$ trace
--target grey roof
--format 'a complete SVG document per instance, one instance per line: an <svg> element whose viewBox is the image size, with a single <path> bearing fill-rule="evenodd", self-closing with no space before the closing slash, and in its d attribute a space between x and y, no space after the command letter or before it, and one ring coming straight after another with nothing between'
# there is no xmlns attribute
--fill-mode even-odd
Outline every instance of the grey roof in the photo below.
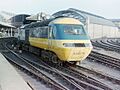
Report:
<svg viewBox="0 0 120 90"><path fill-rule="evenodd" d="M3 22L0 21L0 27L12 28L17 28L7 23Z"/></svg>
<svg viewBox="0 0 120 90"><path fill-rule="evenodd" d="M110 26L114 26L115 28L115 24L111 21L110 20L100 16L90 13L80 10L72 8L71 8L67 10L71 10L82 13L84 15L89 18L90 22L91 23L105 25Z"/></svg>
<svg viewBox="0 0 120 90"><path fill-rule="evenodd" d="M15 27L7 23L6 18L0 14L0 27L12 28L16 28Z"/></svg>
<svg viewBox="0 0 120 90"><path fill-rule="evenodd" d="M110 19L111 21L116 22L120 22L120 19Z"/></svg>

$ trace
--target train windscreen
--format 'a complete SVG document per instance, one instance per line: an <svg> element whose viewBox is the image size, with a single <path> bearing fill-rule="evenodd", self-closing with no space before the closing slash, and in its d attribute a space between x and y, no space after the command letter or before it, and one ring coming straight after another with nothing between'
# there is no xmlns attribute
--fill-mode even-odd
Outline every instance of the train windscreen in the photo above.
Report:
<svg viewBox="0 0 120 90"><path fill-rule="evenodd" d="M78 25L74 24L76 25L72 24L55 24L55 30L53 30L54 32L55 38L58 39L73 39L77 40L82 39L88 39L87 33L86 32L83 26L82 25Z"/></svg>

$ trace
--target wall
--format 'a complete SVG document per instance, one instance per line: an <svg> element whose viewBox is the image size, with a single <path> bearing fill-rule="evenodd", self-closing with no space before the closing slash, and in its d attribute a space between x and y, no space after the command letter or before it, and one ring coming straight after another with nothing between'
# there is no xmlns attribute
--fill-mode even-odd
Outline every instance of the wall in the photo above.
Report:
<svg viewBox="0 0 120 90"><path fill-rule="evenodd" d="M89 24L89 28L88 32L91 39L97 38L108 37L120 37L120 32L117 27L115 27L103 25L96 24L91 23Z"/></svg>

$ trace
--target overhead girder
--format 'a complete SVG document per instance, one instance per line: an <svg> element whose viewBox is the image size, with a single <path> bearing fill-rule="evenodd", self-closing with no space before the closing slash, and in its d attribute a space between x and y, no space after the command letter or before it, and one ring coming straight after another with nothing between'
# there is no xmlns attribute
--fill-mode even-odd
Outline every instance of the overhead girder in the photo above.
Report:
<svg viewBox="0 0 120 90"><path fill-rule="evenodd" d="M57 12L52 15L53 16L56 18L61 17L71 17L79 20L84 24L86 24L86 19L87 19L85 15L84 15L80 12L76 11L78 10L69 9L68 10L64 10L60 11Z"/></svg>

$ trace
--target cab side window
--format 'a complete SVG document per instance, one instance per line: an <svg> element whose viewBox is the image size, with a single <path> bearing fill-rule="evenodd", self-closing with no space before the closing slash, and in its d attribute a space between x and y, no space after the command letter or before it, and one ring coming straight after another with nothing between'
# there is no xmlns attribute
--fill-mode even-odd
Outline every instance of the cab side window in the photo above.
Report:
<svg viewBox="0 0 120 90"><path fill-rule="evenodd" d="M56 37L56 28L57 27L53 26L52 33L52 38L55 39Z"/></svg>

